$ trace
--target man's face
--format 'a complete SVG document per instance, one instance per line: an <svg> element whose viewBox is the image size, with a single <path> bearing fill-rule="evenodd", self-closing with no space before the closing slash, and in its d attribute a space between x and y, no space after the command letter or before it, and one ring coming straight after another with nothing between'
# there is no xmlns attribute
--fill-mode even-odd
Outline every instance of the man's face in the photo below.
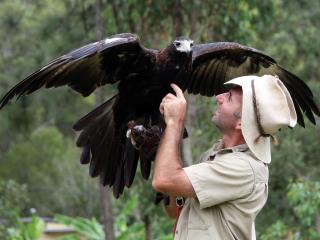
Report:
<svg viewBox="0 0 320 240"><path fill-rule="evenodd" d="M217 126L219 130L223 133L227 132L231 130L235 130L236 125L241 122L242 99L242 89L239 87L237 87L232 89L228 92L220 94L215 97L218 104L218 108L214 113L212 117L212 122Z"/></svg>

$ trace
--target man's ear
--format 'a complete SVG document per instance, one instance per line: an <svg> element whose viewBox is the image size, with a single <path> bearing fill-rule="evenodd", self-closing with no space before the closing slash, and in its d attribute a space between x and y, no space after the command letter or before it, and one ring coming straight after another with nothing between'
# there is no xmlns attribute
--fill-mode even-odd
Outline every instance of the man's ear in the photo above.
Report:
<svg viewBox="0 0 320 240"><path fill-rule="evenodd" d="M241 130L241 119L238 119L235 127L236 130Z"/></svg>

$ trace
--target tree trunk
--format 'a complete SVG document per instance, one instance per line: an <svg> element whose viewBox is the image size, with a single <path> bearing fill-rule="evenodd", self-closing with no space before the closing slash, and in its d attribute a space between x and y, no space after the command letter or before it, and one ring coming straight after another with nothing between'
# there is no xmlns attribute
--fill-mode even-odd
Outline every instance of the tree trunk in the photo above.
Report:
<svg viewBox="0 0 320 240"><path fill-rule="evenodd" d="M194 118L195 120L197 108L196 107L196 96L194 95L186 95L186 97L188 104L188 108L186 120L186 128L188 132L189 136L188 138L183 141L182 150L182 155L184 160L184 164L187 166L192 165L194 162L192 155L192 148L193 144L192 142L193 122ZM196 25L198 14L197 16L197 11L193 11L189 14L189 18L190 24L189 22L191 38L193 39L195 38L196 30Z"/></svg>
<svg viewBox="0 0 320 240"><path fill-rule="evenodd" d="M114 219L112 211L112 203L109 188L104 188L100 183L100 181L98 181L100 196L100 201L103 213L103 223L105 235L105 239L108 240L115 240L114 223ZM96 36L98 40L100 40L104 37L105 33L105 30L102 17L101 14L101 10L102 0L96 0L95 3L95 8ZM97 106L103 103L103 94L100 88L95 91L96 97L96 102L95 102Z"/></svg>
<svg viewBox="0 0 320 240"><path fill-rule="evenodd" d="M318 234L320 235L320 213L316 214L316 229Z"/></svg>
<svg viewBox="0 0 320 240"><path fill-rule="evenodd" d="M100 196L100 200L102 208L103 214L103 223L105 235L105 239L108 240L115 240L114 225L114 219L112 211L112 203L109 189L102 186L98 180Z"/></svg>
<svg viewBox="0 0 320 240"><path fill-rule="evenodd" d="M196 111L195 96L193 95L186 95L186 97L188 104L188 109L187 113L185 126L188 132L189 137L183 140L182 151L182 155L183 161L185 166L189 166L193 164L192 149L192 137L193 125L193 121L195 118Z"/></svg>
<svg viewBox="0 0 320 240"><path fill-rule="evenodd" d="M182 24L183 18L182 20L181 4L181 0L174 0L172 4L173 12L172 18L173 24L173 38L178 37L182 35Z"/></svg>
<svg viewBox="0 0 320 240"><path fill-rule="evenodd" d="M182 154L183 164L184 166L188 166L192 164L193 163L192 156L192 149L191 138L190 138L192 131L192 119L190 115L189 116L190 109L193 109L193 103L191 97L187 96L188 108L186 123L186 127L188 132L189 137L183 140L182 147ZM174 0L174 2L172 2L173 13L172 17L173 25L173 38L178 37L176 36L181 36L183 31L182 32L183 21L182 14L181 1L179 0Z"/></svg>
<svg viewBox="0 0 320 240"><path fill-rule="evenodd" d="M145 215L143 219L145 227L145 232L146 240L152 240L152 222L150 221L150 217L147 215Z"/></svg>
<svg viewBox="0 0 320 240"><path fill-rule="evenodd" d="M101 40L105 34L105 30L102 17L101 14L101 10L102 0L96 0L95 5L95 16L96 32L96 36L98 40Z"/></svg>

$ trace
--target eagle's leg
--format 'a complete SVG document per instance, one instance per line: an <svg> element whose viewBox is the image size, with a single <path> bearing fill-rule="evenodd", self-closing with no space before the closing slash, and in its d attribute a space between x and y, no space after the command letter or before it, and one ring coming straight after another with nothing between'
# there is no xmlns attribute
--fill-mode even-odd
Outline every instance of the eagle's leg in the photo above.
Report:
<svg viewBox="0 0 320 240"><path fill-rule="evenodd" d="M127 125L128 129L126 135L127 138L130 138L132 145L139 151L141 155L146 155L146 158L153 160L160 142L160 140L166 126L163 116L156 116L148 115L144 117L144 122L138 121L133 120L128 122ZM183 138L189 137L187 131L184 127Z"/></svg>
<svg viewBox="0 0 320 240"><path fill-rule="evenodd" d="M165 127L166 129L166 125L163 115L161 115L159 119L159 121L157 125L158 125L160 130L162 136L162 132L163 134ZM187 138L188 137L188 133L186 127L185 129L184 127L183 138Z"/></svg>
<svg viewBox="0 0 320 240"><path fill-rule="evenodd" d="M137 150L140 150L141 146L144 144L145 140L145 139L144 135L147 130L143 125L138 125L135 121L131 121L127 123L128 129L126 133L126 137L131 139L131 143Z"/></svg>

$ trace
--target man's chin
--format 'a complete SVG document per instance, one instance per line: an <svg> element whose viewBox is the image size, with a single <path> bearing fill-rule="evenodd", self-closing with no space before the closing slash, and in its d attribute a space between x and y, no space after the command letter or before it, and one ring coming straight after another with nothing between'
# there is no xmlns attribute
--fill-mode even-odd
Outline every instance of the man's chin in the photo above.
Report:
<svg viewBox="0 0 320 240"><path fill-rule="evenodd" d="M220 130L221 128L221 126L218 120L214 115L211 120L214 125Z"/></svg>
<svg viewBox="0 0 320 240"><path fill-rule="evenodd" d="M216 122L217 124L219 121L219 117L217 113L214 113L212 116L211 120L216 126Z"/></svg>

